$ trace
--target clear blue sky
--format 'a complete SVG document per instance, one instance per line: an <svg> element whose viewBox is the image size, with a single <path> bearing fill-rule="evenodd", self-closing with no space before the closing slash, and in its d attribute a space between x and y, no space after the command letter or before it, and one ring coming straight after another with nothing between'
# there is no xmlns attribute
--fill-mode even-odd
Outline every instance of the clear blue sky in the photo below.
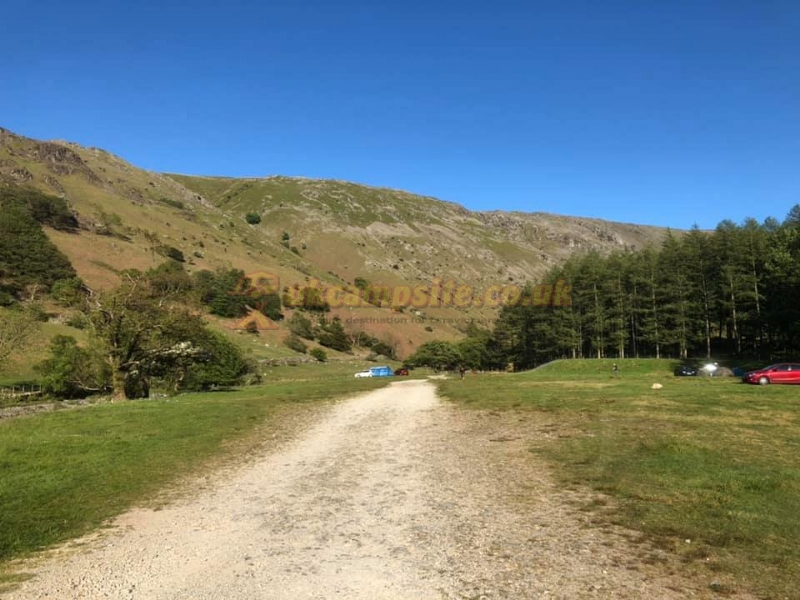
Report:
<svg viewBox="0 0 800 600"><path fill-rule="evenodd" d="M16 0L3 6L0 45L0 125L30 137L67 139L108 149L145 168L170 172L240 176L280 174L343 179L404 189L458 202L470 208L542 211L679 227L712 227L725 218L784 216L800 198L800 6L797 0L560 1L304 1L154 2Z"/></svg>

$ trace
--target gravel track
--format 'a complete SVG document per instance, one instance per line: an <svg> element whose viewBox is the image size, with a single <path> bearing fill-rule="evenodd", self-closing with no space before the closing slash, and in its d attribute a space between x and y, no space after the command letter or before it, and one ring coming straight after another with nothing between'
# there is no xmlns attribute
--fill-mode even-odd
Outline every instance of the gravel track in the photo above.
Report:
<svg viewBox="0 0 800 600"><path fill-rule="evenodd" d="M407 381L337 404L324 412L292 441L268 450L239 467L218 472L210 484L200 485L162 510L136 509L116 519L114 528L27 566L36 575L8 595L9 600L55 599L196 600L283 600L322 599L384 600L607 598L662 600L705 597L704 584L687 581L664 566L643 564L641 548L632 546L625 531L600 530L587 524L587 519L552 482L545 467L530 457L524 437L469 411L461 411L440 403L430 382Z"/></svg>

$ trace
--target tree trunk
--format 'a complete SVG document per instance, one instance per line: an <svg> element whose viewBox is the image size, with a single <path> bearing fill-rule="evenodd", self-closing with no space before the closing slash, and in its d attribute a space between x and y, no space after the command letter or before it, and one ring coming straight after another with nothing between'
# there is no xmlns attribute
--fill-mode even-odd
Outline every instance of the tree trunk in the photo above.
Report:
<svg viewBox="0 0 800 600"><path fill-rule="evenodd" d="M735 292L734 287L733 275L729 274L731 308L732 320L732 333L735 341L737 354L741 355L741 340L739 334Z"/></svg>
<svg viewBox="0 0 800 600"><path fill-rule="evenodd" d="M656 360L661 358L660 350L659 327L657 305L655 290L655 283L654 278L651 273L651 292L652 306L654 325L654 333L656 356Z"/></svg>
<svg viewBox="0 0 800 600"><path fill-rule="evenodd" d="M600 313L598 292L596 282L593 286L593 290L595 310L595 315L594 324L595 330L594 341L596 348L597 359L602 358L602 350L604 343L602 335L603 335L603 327L602 318Z"/></svg>
<svg viewBox="0 0 800 600"><path fill-rule="evenodd" d="M752 274L753 278L757 320L757 330L756 343L758 356L761 356L763 352L763 326L761 318L761 310L759 294L758 276L757 274L755 262L755 258L753 255L752 260Z"/></svg>
<svg viewBox="0 0 800 600"><path fill-rule="evenodd" d="M111 397L115 400L125 400L125 373L112 366L111 374L111 389L112 387Z"/></svg>

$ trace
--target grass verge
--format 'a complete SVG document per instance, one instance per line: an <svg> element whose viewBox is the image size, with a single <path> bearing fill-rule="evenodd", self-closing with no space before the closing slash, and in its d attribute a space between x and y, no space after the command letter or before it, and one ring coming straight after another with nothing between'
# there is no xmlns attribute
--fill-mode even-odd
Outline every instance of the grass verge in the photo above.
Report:
<svg viewBox="0 0 800 600"><path fill-rule="evenodd" d="M734 379L674 378L670 361L583 361L562 361L533 372L510 375L484 375L440 382L441 394L464 407L500 411L537 411L544 425L531 438L531 450L547 458L556 467L552 470L565 486L588 486L614 497L614 503L585 507L597 511L599 520L609 520L643 532L650 541L674 550L685 561L710 573L722 571L747 588L769 598L791 598L800 586L800 498L800 404L795 386L747 386ZM612 362L620 363L620 377L612 377ZM663 383L663 389L651 390L651 383Z"/></svg>
<svg viewBox="0 0 800 600"><path fill-rule="evenodd" d="M212 458L232 455L249 446L235 443L251 436L260 438L281 428L281 418L288 413L335 397L378 388L390 382L382 379L366 380L343 379L331 381L311 381L300 384L281 381L239 391L186 395L171 399L106 404L6 420L0 426L0 563L86 533L135 504L148 499L166 485L211 463Z"/></svg>

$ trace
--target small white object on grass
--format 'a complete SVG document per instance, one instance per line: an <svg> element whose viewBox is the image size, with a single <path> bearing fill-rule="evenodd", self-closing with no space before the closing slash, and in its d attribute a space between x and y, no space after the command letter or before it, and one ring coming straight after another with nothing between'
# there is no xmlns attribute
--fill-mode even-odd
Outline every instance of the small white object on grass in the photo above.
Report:
<svg viewBox="0 0 800 600"><path fill-rule="evenodd" d="M662 389L663 387L663 385L659 383L655 383L650 387L655 390Z"/></svg>

